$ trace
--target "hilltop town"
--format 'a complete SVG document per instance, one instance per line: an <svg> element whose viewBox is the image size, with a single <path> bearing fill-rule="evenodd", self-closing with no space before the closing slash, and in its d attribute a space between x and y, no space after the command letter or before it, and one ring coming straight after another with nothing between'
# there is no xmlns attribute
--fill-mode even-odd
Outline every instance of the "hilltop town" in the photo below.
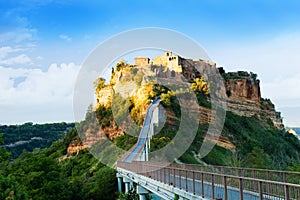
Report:
<svg viewBox="0 0 300 200"><path fill-rule="evenodd" d="M231 72L226 73L223 67L217 68L216 63L198 58L194 59L181 57L175 54L171 51L166 51L161 55L159 55L151 59L147 57L136 57L134 60L134 64L123 64L123 68L119 67L113 71L113 74L110 81L111 85L106 86L96 93L96 98L97 105L107 106L115 89L115 92L122 91L128 91L127 94L132 93L135 88L127 82L122 84L116 84L124 80L129 80L126 76L128 77L130 73L129 69L134 70L132 76L139 77L138 71L142 72L140 76L142 76L140 81L148 82L152 80L151 77L168 78L168 80L185 78L187 82L192 83L197 78L203 77L207 80L208 76L214 74L219 73L223 79L222 81L224 85L225 91L219 91L224 96L227 103L227 110L239 115L248 117L255 116L265 120L271 120L278 129L283 129L282 119L279 112L276 111L273 103L268 99L264 99L261 97L260 82L257 78L257 75L251 72L249 73L245 71ZM209 122L212 120L207 117L205 122ZM210 114L205 115L210 116Z"/></svg>
<svg viewBox="0 0 300 200"><path fill-rule="evenodd" d="M68 147L68 151L71 155L85 148L92 149L99 142L109 140L122 149L128 150L134 145L146 115L147 108L157 96L161 97L160 105L162 112L158 111L159 124L156 128L157 132L151 142L151 151L155 151L172 142L182 121L181 116L182 109L188 108L189 116L193 116L193 112L199 110L199 126L194 140L189 149L179 158L179 162L194 163L204 163L225 165L232 159L237 163L239 158L244 166L253 166L253 162L248 162L248 156L252 156L254 149L259 149L259 157L270 157L272 161L266 159L262 166L272 165L281 167L289 165L288 158L280 156L276 153L278 149L277 140L281 140L281 151L285 151L282 155L289 154L287 143L294 142L290 139L293 135L285 132L280 113L275 110L275 106L270 99L261 98L260 81L255 73L246 71L226 72L223 67L217 67L217 63L197 58L184 58L169 51L165 52L151 59L147 57L136 57L133 63L128 63L122 59L112 69L111 79L107 80L100 77L95 81L96 104L94 108L95 117L93 120L90 113L88 118L81 124L80 136L82 143L74 143ZM220 138L214 136L214 130L206 137L209 125L218 123L218 117L213 109L210 97L214 94L213 87L219 93L218 100L226 104L226 117ZM216 144L214 151L205 158L200 158L199 149L204 138ZM186 91L194 92L197 99L198 105L191 105L189 96ZM210 81L215 74L219 74L220 79L216 79L217 85ZM91 119L97 123L89 125ZM182 97L179 103L178 96ZM217 88L220 84L224 87ZM185 89L180 87L185 85ZM100 153L100 157L105 156Z"/></svg>

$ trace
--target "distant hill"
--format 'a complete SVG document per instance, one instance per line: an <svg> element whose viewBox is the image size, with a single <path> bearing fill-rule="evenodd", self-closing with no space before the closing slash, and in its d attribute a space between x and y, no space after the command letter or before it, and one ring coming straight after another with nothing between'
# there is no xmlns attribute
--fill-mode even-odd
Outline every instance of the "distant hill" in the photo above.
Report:
<svg viewBox="0 0 300 200"><path fill-rule="evenodd" d="M37 148L45 148L51 146L52 142L62 138L68 130L72 129L76 125L73 123L69 123L61 122L63 123L41 124L34 124L30 122L20 125L0 125L0 133L4 135L2 138L5 144L1 144L0 147L5 147L8 151L12 153L12 159L16 158L25 150L30 152Z"/></svg>

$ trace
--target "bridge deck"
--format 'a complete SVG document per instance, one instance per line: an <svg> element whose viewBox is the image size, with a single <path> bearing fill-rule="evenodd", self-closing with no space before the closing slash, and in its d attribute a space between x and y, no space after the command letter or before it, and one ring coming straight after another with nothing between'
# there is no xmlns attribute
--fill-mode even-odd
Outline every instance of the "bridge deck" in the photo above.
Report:
<svg viewBox="0 0 300 200"><path fill-rule="evenodd" d="M267 180L244 177L214 173L210 172L198 171L180 168L175 167L173 164L165 165L167 164L162 165L158 163L144 162L137 162L130 162L132 163L122 162L118 162L118 167L119 171L125 170L133 177L139 175L149 182L148 184L154 187L159 183L164 183L166 186L170 186L202 198L205 199L242 199L249 200L266 199L271 200L294 199L300 199L300 185L296 184L286 183ZM150 183L149 178L157 182Z"/></svg>
<svg viewBox="0 0 300 200"><path fill-rule="evenodd" d="M152 102L147 111L146 117L144 121L144 123L139 135L139 138L136 145L132 148L127 156L124 160L126 162L130 162L136 160L139 155L142 151L146 143L149 136L148 134L150 129L151 124L152 116L154 110L159 104L161 100L162 99L158 98Z"/></svg>

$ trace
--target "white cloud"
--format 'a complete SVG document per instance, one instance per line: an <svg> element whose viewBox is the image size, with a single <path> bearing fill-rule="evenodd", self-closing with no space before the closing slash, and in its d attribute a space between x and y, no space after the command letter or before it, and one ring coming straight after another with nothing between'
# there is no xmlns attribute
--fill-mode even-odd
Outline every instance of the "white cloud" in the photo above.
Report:
<svg viewBox="0 0 300 200"><path fill-rule="evenodd" d="M62 34L58 36L60 37L59 38L68 42L69 42L73 39L67 35L63 34Z"/></svg>
<svg viewBox="0 0 300 200"><path fill-rule="evenodd" d="M21 55L16 56L5 59L0 60L0 65L10 65L23 64L21 65L28 64L32 64L32 62L30 58L26 55L25 54L21 54Z"/></svg>
<svg viewBox="0 0 300 200"><path fill-rule="evenodd" d="M247 70L251 70L258 73L260 78L264 81L268 82L273 81L279 78L286 78L291 76L298 72L300 67L300 59L299 55L300 49L300 33L296 34L287 34L279 36L262 41L254 41L239 42L227 44L222 44L221 46L213 47L212 56L213 60L217 62L219 65L223 65L227 69L234 70L243 69Z"/></svg>
<svg viewBox="0 0 300 200"><path fill-rule="evenodd" d="M74 63L62 64L59 66L56 64L52 64L46 72L39 69L23 69L21 68L17 69L0 67L0 108L1 112L0 117L0 123L22 123L26 121L44 122L53 121L73 120L72 103L73 93L73 89L79 68Z"/></svg>
<svg viewBox="0 0 300 200"><path fill-rule="evenodd" d="M1 59L5 58L8 54L21 51L23 50L18 48L13 48L10 46L2 46L4 47L0 47L0 59Z"/></svg>
<svg viewBox="0 0 300 200"><path fill-rule="evenodd" d="M278 109L282 112L280 113L284 113L286 114L281 116L283 116L283 120L286 126L291 127L300 127L299 125L300 123L299 112L300 114L300 107L281 107Z"/></svg>
<svg viewBox="0 0 300 200"><path fill-rule="evenodd" d="M284 124L291 127L300 126L300 73L292 75L294 76L279 79L266 83L262 82L261 88L264 96L270 98L271 98L272 102L276 105L276 110L280 111L284 120Z"/></svg>
<svg viewBox="0 0 300 200"><path fill-rule="evenodd" d="M42 60L45 59L41 56L37 56L36 59L38 60Z"/></svg>
<svg viewBox="0 0 300 200"><path fill-rule="evenodd" d="M261 88L262 87L263 88L263 92L264 96L268 97L273 96L271 97L277 100L283 99L281 100L291 100L295 99L296 100L300 99L300 73L297 73L293 75L292 76L278 79L276 79L267 83L262 82ZM300 102L298 102L299 107L300 106Z"/></svg>
<svg viewBox="0 0 300 200"><path fill-rule="evenodd" d="M2 46L4 47L0 47L0 65L11 66L20 65L24 65L33 64L33 63L30 57L27 55L23 53L19 53L22 52L28 51L28 49L24 48L16 48L9 46Z"/></svg>

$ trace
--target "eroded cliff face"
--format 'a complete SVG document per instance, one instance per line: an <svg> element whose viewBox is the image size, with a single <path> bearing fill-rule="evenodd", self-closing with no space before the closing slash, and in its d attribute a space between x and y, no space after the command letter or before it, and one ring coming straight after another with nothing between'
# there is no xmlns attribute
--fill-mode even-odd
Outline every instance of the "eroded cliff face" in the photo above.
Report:
<svg viewBox="0 0 300 200"><path fill-rule="evenodd" d="M250 76L251 75L246 72L243 73L249 76L248 77L238 78L233 78L225 80L226 93L228 97L227 102L227 110L232 112L241 116L245 116L250 117L255 115L263 120L271 120L276 128L281 129L283 128L282 117L281 119L280 113L275 110L275 106L270 100L266 99L262 99L260 89L260 81L255 78Z"/></svg>
<svg viewBox="0 0 300 200"><path fill-rule="evenodd" d="M86 147L83 144L81 140L78 135L74 138L73 138L69 145L67 149L67 155L65 156L73 156L71 155L76 153L76 156L82 149L83 151ZM60 159L64 159L67 157L63 157Z"/></svg>
<svg viewBox="0 0 300 200"><path fill-rule="evenodd" d="M245 101L252 101L258 103L260 102L261 98L259 82L259 80L255 80L249 77L250 78L240 79L229 79L225 81L225 84L228 97L232 100Z"/></svg>
<svg viewBox="0 0 300 200"><path fill-rule="evenodd" d="M110 121L111 125L106 127L100 128L100 125L96 122L97 123L92 123L87 126L89 126L85 132L80 134L80 138L78 134L75 138L73 138L69 145L67 149L67 156L72 156L76 152L76 156L81 150L92 147L92 145L101 140L112 139L119 136L124 134L124 133L121 127L117 126L114 121Z"/></svg>

